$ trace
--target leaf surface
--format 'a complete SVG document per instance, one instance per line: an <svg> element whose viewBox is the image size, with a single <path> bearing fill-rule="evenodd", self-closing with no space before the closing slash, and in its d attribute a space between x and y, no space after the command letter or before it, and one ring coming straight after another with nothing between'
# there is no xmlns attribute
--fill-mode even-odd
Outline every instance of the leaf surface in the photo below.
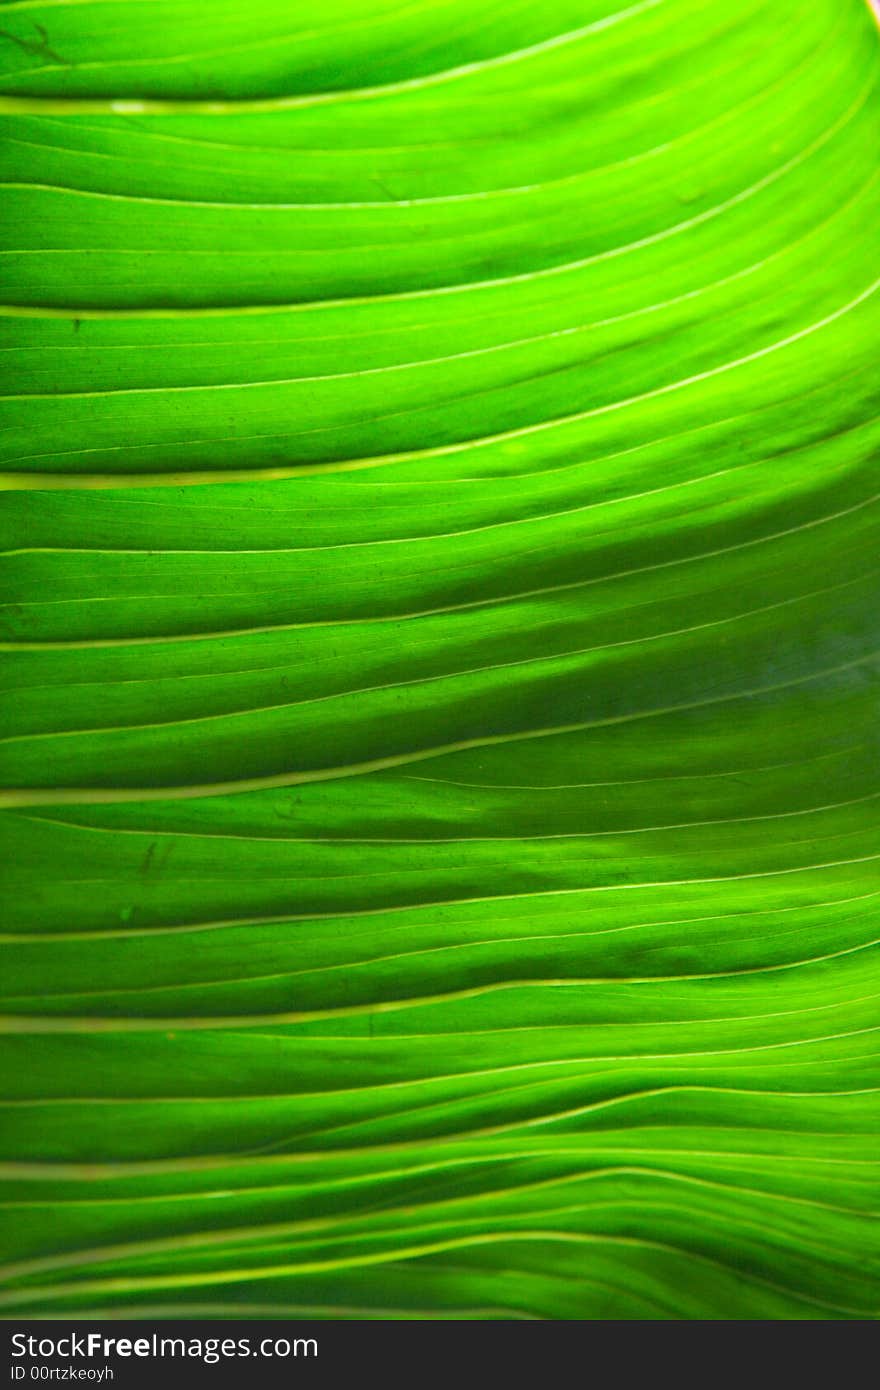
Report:
<svg viewBox="0 0 880 1390"><path fill-rule="evenodd" d="M546 6L324 1L315 16L280 3L13 0L0 11L2 479L2 834L4 843L2 1128L3 1308L8 1315L265 1316L611 1319L869 1319L878 1316L878 901L878 294L880 44L864 1L553 0Z"/></svg>

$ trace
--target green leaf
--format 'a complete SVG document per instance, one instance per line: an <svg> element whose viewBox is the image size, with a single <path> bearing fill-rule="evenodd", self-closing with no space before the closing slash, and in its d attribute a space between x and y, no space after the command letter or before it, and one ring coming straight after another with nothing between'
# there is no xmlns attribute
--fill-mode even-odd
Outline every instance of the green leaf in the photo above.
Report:
<svg viewBox="0 0 880 1390"><path fill-rule="evenodd" d="M545 5L327 0L308 18L283 1L12 0L0 12L2 342L3 728L0 765L3 848L2 1310L10 1315L269 1316L608 1319L865 1319L878 1317L878 901L878 294L880 43L864 1L554 0Z"/></svg>

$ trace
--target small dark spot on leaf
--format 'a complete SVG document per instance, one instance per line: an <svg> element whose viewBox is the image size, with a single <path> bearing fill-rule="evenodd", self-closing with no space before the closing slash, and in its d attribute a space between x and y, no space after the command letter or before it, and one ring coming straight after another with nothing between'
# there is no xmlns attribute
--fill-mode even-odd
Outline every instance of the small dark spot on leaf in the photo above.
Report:
<svg viewBox="0 0 880 1390"><path fill-rule="evenodd" d="M26 53L35 57L47 57L53 62L62 66L71 66L71 64L50 46L48 32L44 26L35 22L34 28L39 36L39 40L27 39L6 30L0 30L0 37L5 38L13 43Z"/></svg>

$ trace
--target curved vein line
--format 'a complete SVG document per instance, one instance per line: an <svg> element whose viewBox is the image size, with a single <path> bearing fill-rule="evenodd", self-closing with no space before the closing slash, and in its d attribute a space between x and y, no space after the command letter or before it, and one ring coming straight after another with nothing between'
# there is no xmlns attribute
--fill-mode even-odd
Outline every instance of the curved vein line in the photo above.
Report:
<svg viewBox="0 0 880 1390"><path fill-rule="evenodd" d="M73 112L103 112L117 114L184 114L217 115L269 112L364 101L430 88L517 63L561 48L609 28L663 4L667 0L640 0L636 4L609 16L534 44L488 59L479 60L423 76L367 87L272 98L243 98L235 100L200 100L97 98L68 98L6 95L0 96L0 110L38 112L45 107Z"/></svg>
<svg viewBox="0 0 880 1390"><path fill-rule="evenodd" d="M429 748L418 749L349 765L290 772L210 784L166 787L124 788L34 788L6 789L0 793L0 808L28 805L192 799L203 796L239 793L365 775L388 768L402 766L476 748L488 747L627 723L744 699L809 683L862 666L880 656L880 650L820 671L810 672L783 682L722 694L688 702L594 720L459 740Z"/></svg>
<svg viewBox="0 0 880 1390"><path fill-rule="evenodd" d="M450 613L498 606L555 593L570 591L698 562L773 542L847 517L872 506L880 500L879 493L849 507L782 530L727 546L654 564L561 584L406 613L342 618L183 634L31 641L0 640L0 651L74 650L190 642L291 631L317 627L352 626L411 621ZM707 476L712 479L763 465L767 460L759 459ZM704 474L698 479L691 479L656 490L664 492L707 480ZM619 501L630 501L632 496L621 499L612 498L590 505L597 507L617 505Z"/></svg>
<svg viewBox="0 0 880 1390"><path fill-rule="evenodd" d="M0 315L39 317L81 318L227 316L267 312L312 312L319 310L434 297L471 292L546 279L581 269L660 242L709 220L755 195L806 161L845 127L867 102L876 81L872 73L860 94L842 116L800 152L755 183L721 203L683 222L626 245L612 248L574 261L485 280L397 291L376 295L356 296L294 304L266 306L207 306L200 308L146 308L99 310L8 305L0 306ZM0 254L21 254L5 251Z"/></svg>
<svg viewBox="0 0 880 1390"><path fill-rule="evenodd" d="M107 486L130 487L136 483L142 486L263 479L278 479L357 471L433 458L448 458L483 447L544 434L549 430L597 418L653 400L758 361L807 338L838 321L870 299L880 287L880 276L854 298L831 313L788 336L744 356L632 397L505 431L459 442L358 459L277 467L192 473L132 474L56 474L21 471L0 473L0 486L43 489L51 485L81 487L107 479ZM29 459L62 457L63 453L24 456L11 462ZM63 452L81 455L105 450L76 449ZM168 448L174 441L164 441L161 447ZM123 452L118 445L114 452ZM127 446L138 449L143 445Z"/></svg>
<svg viewBox="0 0 880 1390"><path fill-rule="evenodd" d="M361 696L461 681L471 677L526 667L531 668L548 663L570 664L577 658L684 637L713 628L725 627L860 585L880 572L876 570L846 581L803 594L795 595L755 609L706 621L695 625L588 647L555 652L545 655L531 655L513 660L334 692L266 706L253 706L245 709L159 720L133 725L109 725L18 734L0 737L0 746L27 741L85 737L93 735L138 733L148 730L196 725L209 726L219 722L289 711Z"/></svg>

